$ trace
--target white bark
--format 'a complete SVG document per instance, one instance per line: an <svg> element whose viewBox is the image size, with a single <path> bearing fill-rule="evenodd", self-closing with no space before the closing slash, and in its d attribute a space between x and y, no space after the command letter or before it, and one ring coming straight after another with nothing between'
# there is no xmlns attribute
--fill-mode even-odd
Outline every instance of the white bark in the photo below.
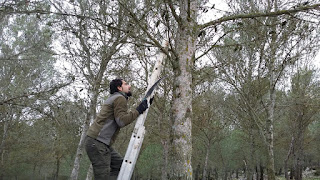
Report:
<svg viewBox="0 0 320 180"><path fill-rule="evenodd" d="M275 107L276 93L275 89L277 81L276 82L275 72L276 54L277 48L276 41L277 38L275 34L272 34L271 39L271 45L270 43L271 51L270 56L267 63L268 63L269 81L269 96L267 109L268 115L266 122L266 133L267 149L268 153L267 164L267 170L268 180L275 180L275 176L274 155L274 128L273 130L274 122L274 113ZM277 0L276 0L272 2L268 1L270 7L268 8L270 11L273 6L275 10L277 10ZM272 27L273 31L276 32L276 27ZM275 22L277 20L271 19L271 22Z"/></svg>
<svg viewBox="0 0 320 180"><path fill-rule="evenodd" d="M74 161L74 165L70 178L70 180L77 180L78 178L78 174L80 166L80 162L84 152L83 150L84 146L85 136L86 138L86 133L88 129L88 125L89 124L85 123L82 128L82 132L79 144L78 145L78 146L75 159Z"/></svg>
<svg viewBox="0 0 320 180"><path fill-rule="evenodd" d="M84 146L86 134L89 127L90 122L95 118L96 114L96 106L98 94L98 90L96 93L92 93L91 97L92 97L91 105L88 113L87 114L86 120L83 125L82 130L81 137L78 146L75 159L74 162L74 166L72 172L70 176L70 180L77 180L78 178L79 171L80 167L80 162L84 152Z"/></svg>
<svg viewBox="0 0 320 180"><path fill-rule="evenodd" d="M176 65L178 66L174 68L175 75L174 94L174 98L172 110L173 110L173 147L174 155L173 176L177 179L192 179L192 174L193 172L191 163L192 149L192 137L191 133L192 129L192 124L191 120L192 112L192 77L193 57L196 50L196 37L195 26L197 7L197 1L180 0L180 18L176 42L177 60Z"/></svg>
<svg viewBox="0 0 320 180"><path fill-rule="evenodd" d="M86 180L92 180L93 176L93 169L92 165L90 165L88 170Z"/></svg>
<svg viewBox="0 0 320 180"><path fill-rule="evenodd" d="M275 99L276 98L275 89L276 84L274 68L275 58L275 53L276 49L275 44L275 39L274 35L273 35L271 44L272 48L271 56L268 63L269 75L269 93L268 104L267 108L268 116L266 120L266 133L267 149L268 153L267 164L267 170L268 180L275 180L274 157L274 145L273 147L274 141L274 129L273 131L274 119Z"/></svg>
<svg viewBox="0 0 320 180"><path fill-rule="evenodd" d="M173 148L174 158L173 173L174 179L192 179L193 172L191 163L192 151L192 134L191 136L192 126L191 118L192 114L192 76L193 58L196 48L196 39L194 29L195 14L197 10L196 1L180 0L180 15L181 19L176 40L176 50L178 55L175 69L174 67L175 76L173 93L174 91L174 97L172 110L173 112Z"/></svg>
<svg viewBox="0 0 320 180"><path fill-rule="evenodd" d="M270 89L269 93L270 93L269 97L270 103L268 106L268 116L266 124L266 136L268 145L268 153L267 168L268 180L273 180L275 179L274 162L274 151L273 153L274 147L273 145L274 141L274 132L273 128L274 120L274 115L275 97L275 93L273 89Z"/></svg>

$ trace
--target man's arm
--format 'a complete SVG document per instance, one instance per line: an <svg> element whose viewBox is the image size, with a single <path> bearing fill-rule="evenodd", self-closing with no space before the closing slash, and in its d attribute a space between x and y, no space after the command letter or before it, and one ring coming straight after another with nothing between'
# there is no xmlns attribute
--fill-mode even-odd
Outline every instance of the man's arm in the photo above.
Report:
<svg viewBox="0 0 320 180"><path fill-rule="evenodd" d="M125 97L121 96L114 100L114 113L115 119L117 123L120 127L123 127L129 124L135 120L139 115L139 113L137 110L133 110L129 112L128 113L127 101Z"/></svg>

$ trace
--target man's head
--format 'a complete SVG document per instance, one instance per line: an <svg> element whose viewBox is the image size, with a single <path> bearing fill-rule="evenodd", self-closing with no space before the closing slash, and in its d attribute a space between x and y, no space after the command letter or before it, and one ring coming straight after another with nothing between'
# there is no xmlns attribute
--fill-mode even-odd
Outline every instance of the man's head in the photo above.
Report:
<svg viewBox="0 0 320 180"><path fill-rule="evenodd" d="M110 82L110 93L112 94L116 92L124 92L127 96L131 96L132 95L130 89L131 89L131 85L130 85L122 79L115 79Z"/></svg>

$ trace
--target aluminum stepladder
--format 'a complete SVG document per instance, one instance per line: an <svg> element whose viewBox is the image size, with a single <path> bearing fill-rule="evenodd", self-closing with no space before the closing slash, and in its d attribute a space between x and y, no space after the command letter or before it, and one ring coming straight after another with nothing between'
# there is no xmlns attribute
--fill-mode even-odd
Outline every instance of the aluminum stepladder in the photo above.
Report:
<svg viewBox="0 0 320 180"><path fill-rule="evenodd" d="M142 145L145 133L145 128L144 123L148 113L149 107L145 112L138 117L131 137L122 165L118 176L117 180L130 180L137 160L139 155L140 150ZM163 59L167 56L162 52L160 51L152 73L149 79L146 94L151 87L160 77L161 72L163 64ZM162 45L163 47L167 48L168 46L168 42L164 41ZM153 96L154 91L147 99L148 103L150 99Z"/></svg>

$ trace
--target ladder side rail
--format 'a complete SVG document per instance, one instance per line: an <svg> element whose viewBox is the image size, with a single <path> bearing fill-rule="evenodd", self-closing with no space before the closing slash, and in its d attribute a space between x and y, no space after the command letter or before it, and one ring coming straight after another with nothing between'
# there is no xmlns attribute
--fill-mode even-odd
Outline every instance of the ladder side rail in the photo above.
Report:
<svg viewBox="0 0 320 180"><path fill-rule="evenodd" d="M123 173L122 178L122 179L126 179L129 180L131 177L133 173L135 165L137 161L140 150L142 146L143 139L144 139L145 132L145 128L143 125L139 130L137 134L138 138L135 139L135 144L134 142L133 147L131 151L130 155L127 159L126 165L127 163L127 165Z"/></svg>
<svg viewBox="0 0 320 180"><path fill-rule="evenodd" d="M144 138L145 130L144 124L149 108L144 112L144 113L139 116L136 122L134 130L129 143L127 151L118 176L117 180L130 180L137 160L142 144ZM146 93L157 80L158 79L159 79L163 64L163 59L165 58L165 54L161 52L160 53L157 59L158 59L154 67L153 72L150 77L148 83L148 87ZM163 47L167 48L168 47L168 43L169 42L165 41L163 43ZM149 103L150 97L153 97L154 91L151 96L147 99ZM127 163L130 161L131 159L131 163ZM138 136L137 135L139 134L139 138L137 138Z"/></svg>
<svg viewBox="0 0 320 180"><path fill-rule="evenodd" d="M162 70L163 62L164 57L165 59L165 55L164 53L160 53L159 58L155 65L153 69L153 73L151 75L149 79L147 90L146 92L150 89L153 84L159 79ZM135 125L135 132L142 124L143 126L148 112L148 108L143 114L144 118L138 118ZM151 96L147 99L149 103L150 97L153 97L154 91Z"/></svg>

